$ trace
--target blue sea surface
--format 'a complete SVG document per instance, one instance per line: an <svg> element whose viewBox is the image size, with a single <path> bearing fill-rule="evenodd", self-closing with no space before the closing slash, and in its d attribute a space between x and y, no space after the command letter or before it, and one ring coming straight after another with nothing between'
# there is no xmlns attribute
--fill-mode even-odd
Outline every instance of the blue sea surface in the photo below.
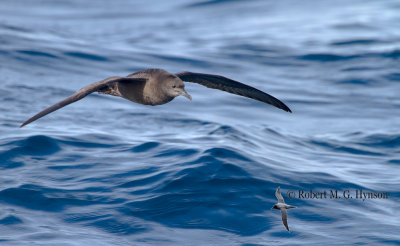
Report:
<svg viewBox="0 0 400 246"><path fill-rule="evenodd" d="M400 4L398 0L379 1L365 0L311 1L217 0L138 1L26 0L1 0L0 8L0 245L52 245L65 246L88 245L321 245L400 245ZM192 102L181 96L167 104L155 107L141 105L116 97L94 94L21 128L20 124L36 113L91 83L113 76L122 76L147 68L162 68L170 72L188 71L218 74L243 82L267 92L285 102L292 110L291 114L257 101L186 82L186 89L193 98ZM275 191L279 185L286 203L298 207L288 211L289 232L283 227L280 211L269 209L277 202ZM354 197L360 191L387 194L387 197L361 199ZM298 197L303 190L305 195L327 192L327 197ZM329 197L336 190L341 198Z"/></svg>

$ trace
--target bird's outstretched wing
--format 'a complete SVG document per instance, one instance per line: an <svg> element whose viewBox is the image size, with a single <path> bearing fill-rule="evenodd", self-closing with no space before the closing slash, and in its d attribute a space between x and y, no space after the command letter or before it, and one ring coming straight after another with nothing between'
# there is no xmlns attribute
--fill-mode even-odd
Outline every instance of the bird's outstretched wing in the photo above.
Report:
<svg viewBox="0 0 400 246"><path fill-rule="evenodd" d="M288 226L287 217L287 210L285 208L281 208L282 221L288 232L289 231L290 231Z"/></svg>
<svg viewBox="0 0 400 246"><path fill-rule="evenodd" d="M186 72L182 72L174 74L184 81L197 83L210 88L222 90L231 93L250 98L269 104L288 112L292 111L282 102L276 98L255 88L231 79L222 76L216 75L198 73Z"/></svg>
<svg viewBox="0 0 400 246"><path fill-rule="evenodd" d="M22 127L44 116L65 106L72 103L77 101L94 92L98 91L107 87L114 83L121 82L143 82L147 80L142 78L119 77L111 77L106 79L93 83L77 91L72 95L53 105L45 109L32 117L19 126Z"/></svg>
<svg viewBox="0 0 400 246"><path fill-rule="evenodd" d="M278 200L278 203L284 203L284 199L280 192L280 187L278 187L276 191L275 195Z"/></svg>

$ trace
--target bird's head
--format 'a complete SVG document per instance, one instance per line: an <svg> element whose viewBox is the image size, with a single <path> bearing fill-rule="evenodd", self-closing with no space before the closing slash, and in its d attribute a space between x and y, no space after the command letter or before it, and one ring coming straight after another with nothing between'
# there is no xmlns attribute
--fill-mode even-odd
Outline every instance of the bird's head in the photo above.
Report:
<svg viewBox="0 0 400 246"><path fill-rule="evenodd" d="M176 97L180 95L181 95L189 99L190 100L192 100L192 97L185 91L184 87L185 87L184 83L181 79L176 76L171 74L165 80L164 88L166 92L169 96Z"/></svg>
<svg viewBox="0 0 400 246"><path fill-rule="evenodd" d="M278 206L276 204L270 209L278 209L279 210Z"/></svg>

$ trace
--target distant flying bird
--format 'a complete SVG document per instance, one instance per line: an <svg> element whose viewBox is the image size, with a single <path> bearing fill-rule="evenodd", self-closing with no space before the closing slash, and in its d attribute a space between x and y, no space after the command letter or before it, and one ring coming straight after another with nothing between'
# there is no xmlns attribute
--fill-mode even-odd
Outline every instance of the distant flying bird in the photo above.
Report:
<svg viewBox="0 0 400 246"><path fill-rule="evenodd" d="M288 226L287 217L287 209L297 208L294 206L290 206L292 205L285 204L284 199L280 192L280 187L278 187L275 194L278 200L278 203L274 205L271 209L276 209L281 211L282 219L282 221L288 232L289 231L290 231Z"/></svg>
<svg viewBox="0 0 400 246"><path fill-rule="evenodd" d="M250 98L269 104L288 112L292 112L286 105L276 98L255 88L219 75L206 74L189 72L182 72L174 74L168 72L162 69L147 69L129 75L125 77L111 77L89 85L77 91L72 95L57 103L45 109L24 122L20 127L24 126L50 113L79 100L94 92L116 96L118 96L137 103L147 105L161 105L169 102L179 95L184 96L191 100L191 96L185 91L183 81L198 83L209 88L217 89L242 96Z"/></svg>

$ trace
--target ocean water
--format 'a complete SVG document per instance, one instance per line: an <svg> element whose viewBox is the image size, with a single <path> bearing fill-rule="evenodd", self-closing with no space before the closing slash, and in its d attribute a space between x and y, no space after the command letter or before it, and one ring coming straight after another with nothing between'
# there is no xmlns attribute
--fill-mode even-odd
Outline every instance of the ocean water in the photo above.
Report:
<svg viewBox="0 0 400 246"><path fill-rule="evenodd" d="M360 0L319 1L209 0L147 1L1 0L0 8L0 245L247 245L400 245L400 2ZM291 114L256 101L189 83L185 87L194 100L179 97L167 104L155 107L136 104L120 98L94 94L49 115L23 128L17 128L26 119L88 84L115 75L123 76L153 66L172 72L189 71L219 74L252 85L279 98L293 110ZM279 185L287 203L298 208L288 210L289 232L283 227L279 211L270 209L276 202L275 191ZM385 198L356 199L358 191L388 194ZM328 192L328 198L299 197L299 192ZM347 192L354 198L329 199L330 191Z"/></svg>

